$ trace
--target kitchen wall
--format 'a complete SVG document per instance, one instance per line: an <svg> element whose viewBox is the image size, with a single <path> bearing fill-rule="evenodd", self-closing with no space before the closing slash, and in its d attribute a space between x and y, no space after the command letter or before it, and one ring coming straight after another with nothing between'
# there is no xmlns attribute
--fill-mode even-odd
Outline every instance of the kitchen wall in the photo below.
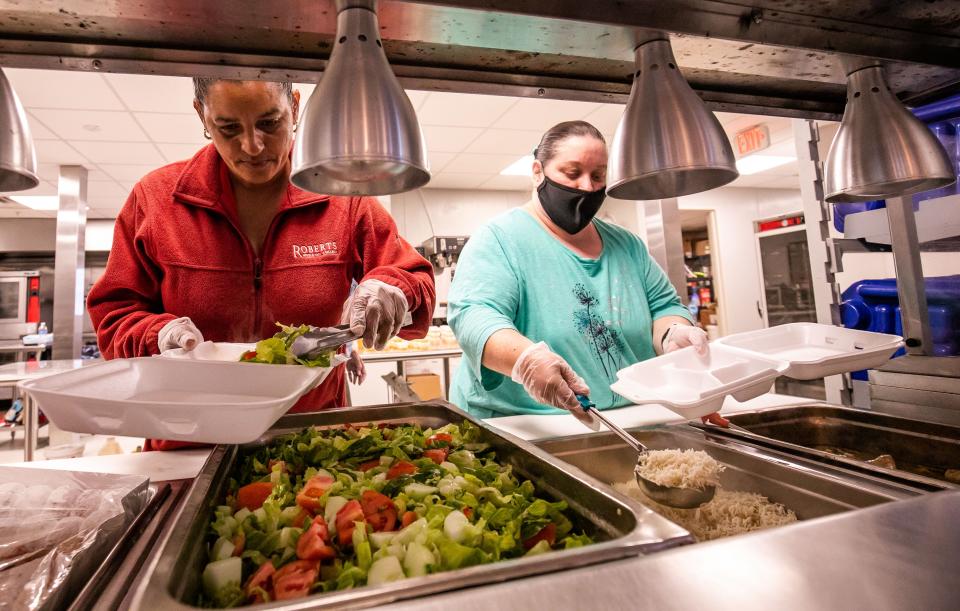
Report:
<svg viewBox="0 0 960 611"><path fill-rule="evenodd" d="M754 225L755 221L803 211L799 190L726 188L721 188L707 192L679 198L678 204L681 209L713 211L713 230L711 234L715 282L717 295L720 332L724 335L763 328L763 320L758 310L762 288Z"/></svg>
<svg viewBox="0 0 960 611"><path fill-rule="evenodd" d="M21 252L54 252L56 243L56 219L8 219L0 221L0 253ZM85 249L90 252L109 252L112 242L114 220L91 219L87 221L85 236Z"/></svg>

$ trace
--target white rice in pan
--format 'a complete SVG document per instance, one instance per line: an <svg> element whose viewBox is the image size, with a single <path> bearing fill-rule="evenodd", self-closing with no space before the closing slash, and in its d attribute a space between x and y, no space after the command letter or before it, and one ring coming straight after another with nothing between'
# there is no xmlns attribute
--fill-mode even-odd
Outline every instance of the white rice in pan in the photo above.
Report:
<svg viewBox="0 0 960 611"><path fill-rule="evenodd" d="M652 450L647 453L642 463L638 465L637 472L644 478L657 484L674 488L703 489L708 485L719 485L719 474L725 467L703 451L688 449L684 450L672 449L666 450Z"/></svg>
<svg viewBox="0 0 960 611"><path fill-rule="evenodd" d="M657 513L688 531L697 541L701 542L797 522L797 515L791 510L759 494L747 492L729 491L718 488L713 499L699 508L686 510L663 506L649 499L641 490L634 479L613 485L618 491L638 500ZM719 474L725 467L704 452L692 450L660 450L651 452L640 473L645 478L661 485L702 489L707 484L719 485Z"/></svg>

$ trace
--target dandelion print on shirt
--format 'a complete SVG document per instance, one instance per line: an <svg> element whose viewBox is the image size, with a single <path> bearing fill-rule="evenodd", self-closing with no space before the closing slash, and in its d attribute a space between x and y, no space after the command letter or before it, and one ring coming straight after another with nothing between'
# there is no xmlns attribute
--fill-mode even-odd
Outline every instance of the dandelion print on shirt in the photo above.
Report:
<svg viewBox="0 0 960 611"><path fill-rule="evenodd" d="M581 283L577 283L574 287L573 291L579 306L574 312L574 321L576 329L590 346L608 378L612 380L617 371L622 367L623 341L619 331L614 328L601 316L599 304L599 300Z"/></svg>

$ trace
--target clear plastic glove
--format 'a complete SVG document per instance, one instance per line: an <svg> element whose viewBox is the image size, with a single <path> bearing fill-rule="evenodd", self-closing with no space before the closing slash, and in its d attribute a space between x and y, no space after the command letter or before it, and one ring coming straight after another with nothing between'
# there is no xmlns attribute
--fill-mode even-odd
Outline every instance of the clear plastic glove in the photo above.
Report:
<svg viewBox="0 0 960 611"><path fill-rule="evenodd" d="M158 334L158 345L161 352L172 349L182 348L187 351L193 350L199 344L204 341L202 334L199 330L188 317L180 317L169 322L161 328Z"/></svg>
<svg viewBox="0 0 960 611"><path fill-rule="evenodd" d="M551 351L543 341L527 347L520 355L512 368L511 378L514 382L521 384L529 395L538 402L569 411L582 422L594 430L599 430L599 422L589 413L584 411L576 397L577 394L588 395L590 391L584 380L578 376L564 359Z"/></svg>
<svg viewBox="0 0 960 611"><path fill-rule="evenodd" d="M377 350L382 350L390 339L398 334L403 324L403 319L408 309L408 303L402 290L378 280L367 280L360 283L345 305L342 322L349 323L352 330L361 335L365 346L371 347Z"/></svg>
<svg viewBox="0 0 960 611"><path fill-rule="evenodd" d="M345 364L346 369L350 383L355 384L361 384L365 381L366 375L365 366L360 354L356 347L355 341L346 345L345 352L348 359Z"/></svg>
<svg viewBox="0 0 960 611"><path fill-rule="evenodd" d="M706 333L698 327L676 323L671 326L664 337L662 344L662 352L664 354L693 345L698 355L706 355L708 351L708 337Z"/></svg>

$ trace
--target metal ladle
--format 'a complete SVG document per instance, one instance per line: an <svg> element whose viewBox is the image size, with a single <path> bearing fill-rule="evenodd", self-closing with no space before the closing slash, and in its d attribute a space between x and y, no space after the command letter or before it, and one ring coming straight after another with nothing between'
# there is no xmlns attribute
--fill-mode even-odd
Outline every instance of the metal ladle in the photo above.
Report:
<svg viewBox="0 0 960 611"><path fill-rule="evenodd" d="M636 480L642 492L651 499L660 504L679 509L691 509L696 508L712 500L716 491L715 485L707 485L703 489L687 488L679 488L660 485L641 476L639 470L645 455L649 452L648 448L630 434L603 415L588 398L579 394L577 397L585 412L589 412L606 425L608 429L615 433L638 453L637 463L634 470Z"/></svg>

